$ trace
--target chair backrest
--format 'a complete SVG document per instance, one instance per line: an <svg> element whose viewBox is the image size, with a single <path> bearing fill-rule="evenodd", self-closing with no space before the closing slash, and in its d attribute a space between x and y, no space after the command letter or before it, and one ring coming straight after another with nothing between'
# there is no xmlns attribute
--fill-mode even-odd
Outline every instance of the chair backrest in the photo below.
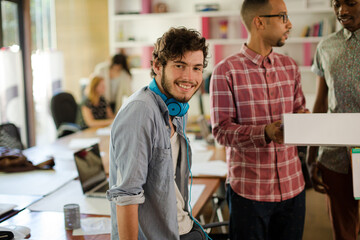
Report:
<svg viewBox="0 0 360 240"><path fill-rule="evenodd" d="M51 110L54 121L57 129L59 128L62 123L76 123L77 117L78 106L72 94L65 92L59 92L52 97L51 102Z"/></svg>
<svg viewBox="0 0 360 240"><path fill-rule="evenodd" d="M22 143L20 134L19 130L16 125L15 125L12 123L5 123L0 125L0 146L4 146L12 148L14 148L22 150L24 149L24 147Z"/></svg>

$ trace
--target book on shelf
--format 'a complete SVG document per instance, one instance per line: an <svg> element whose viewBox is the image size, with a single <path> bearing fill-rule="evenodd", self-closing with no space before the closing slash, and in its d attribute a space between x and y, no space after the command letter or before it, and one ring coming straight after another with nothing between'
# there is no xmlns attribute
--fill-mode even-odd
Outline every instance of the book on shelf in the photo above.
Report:
<svg viewBox="0 0 360 240"><path fill-rule="evenodd" d="M325 36L333 32L333 28L331 22L332 21L328 18L326 18L322 20L311 25L308 25L304 26L301 35L303 37L320 37Z"/></svg>

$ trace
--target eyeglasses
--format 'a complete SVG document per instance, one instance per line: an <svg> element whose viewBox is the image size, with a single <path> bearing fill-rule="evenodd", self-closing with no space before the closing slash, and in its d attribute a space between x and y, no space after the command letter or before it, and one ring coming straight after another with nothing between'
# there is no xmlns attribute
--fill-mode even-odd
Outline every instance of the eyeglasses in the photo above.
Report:
<svg viewBox="0 0 360 240"><path fill-rule="evenodd" d="M281 17L283 19L283 23L286 24L288 22L289 18L290 17L286 14L277 14L275 15L261 15L258 17Z"/></svg>

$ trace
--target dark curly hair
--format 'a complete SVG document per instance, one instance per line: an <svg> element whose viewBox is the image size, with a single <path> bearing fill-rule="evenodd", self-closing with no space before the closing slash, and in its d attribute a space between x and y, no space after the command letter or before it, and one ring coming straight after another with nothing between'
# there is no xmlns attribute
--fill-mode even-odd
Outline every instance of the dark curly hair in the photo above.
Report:
<svg viewBox="0 0 360 240"><path fill-rule="evenodd" d="M154 45L154 49L152 54L151 67L151 77L157 76L152 67L154 61L158 61L162 66L166 66L167 62L178 58L182 58L186 52L191 51L196 51L200 50L203 52L204 60L203 64L204 68L207 66L208 47L206 43L206 39L197 31L192 29L188 29L184 27L177 28L170 28L162 37L158 38Z"/></svg>

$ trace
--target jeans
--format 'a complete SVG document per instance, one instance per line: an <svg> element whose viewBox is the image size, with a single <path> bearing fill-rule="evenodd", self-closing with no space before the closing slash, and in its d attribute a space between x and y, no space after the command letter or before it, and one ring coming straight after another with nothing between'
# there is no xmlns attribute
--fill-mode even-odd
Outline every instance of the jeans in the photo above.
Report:
<svg viewBox="0 0 360 240"><path fill-rule="evenodd" d="M233 191L228 184L227 191L227 198L229 206L230 216L230 222L229 231L231 240L250 240L254 239L259 240L301 240L303 233L305 217L305 190L295 197L291 199L279 202L261 202L247 199L240 196Z"/></svg>

